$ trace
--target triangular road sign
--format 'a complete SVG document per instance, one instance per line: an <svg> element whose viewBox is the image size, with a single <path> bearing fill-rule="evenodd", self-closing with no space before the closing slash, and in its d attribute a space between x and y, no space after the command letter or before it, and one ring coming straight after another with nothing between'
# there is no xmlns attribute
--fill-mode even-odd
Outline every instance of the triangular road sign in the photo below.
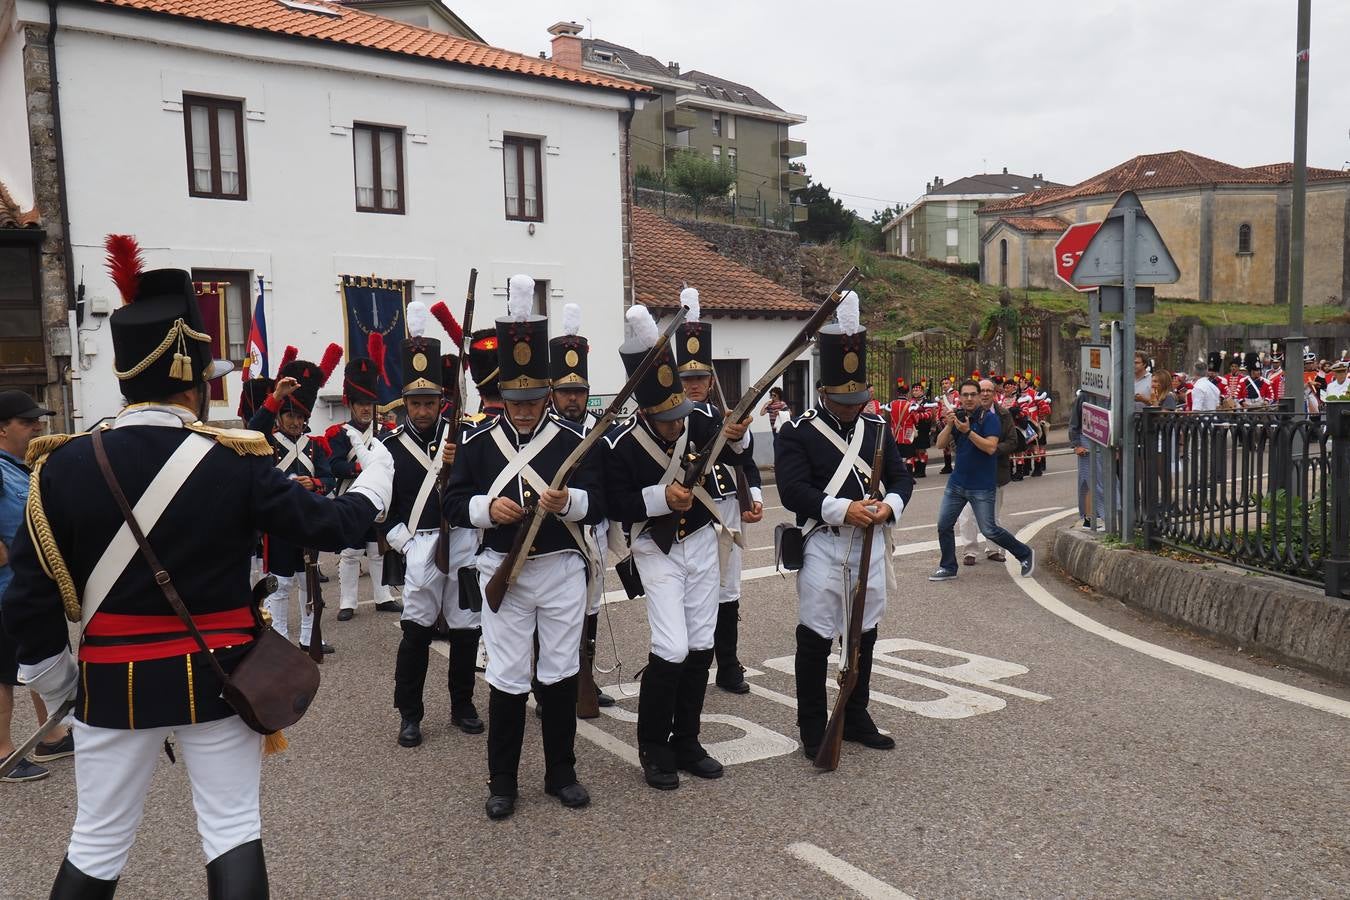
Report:
<svg viewBox="0 0 1350 900"><path fill-rule="evenodd" d="M1156 227L1147 216L1137 195L1130 190L1121 195L1084 251L1072 275L1072 282L1077 286L1092 286L1122 284L1124 279L1124 222L1126 209L1134 209L1136 224L1135 275L1136 284L1170 284L1179 281L1179 270Z"/></svg>

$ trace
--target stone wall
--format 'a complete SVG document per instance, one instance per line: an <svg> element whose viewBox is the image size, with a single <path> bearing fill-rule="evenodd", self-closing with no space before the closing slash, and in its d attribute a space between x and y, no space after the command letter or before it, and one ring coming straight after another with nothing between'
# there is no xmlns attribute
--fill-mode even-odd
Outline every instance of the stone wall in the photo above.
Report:
<svg viewBox="0 0 1350 900"><path fill-rule="evenodd" d="M717 222L673 219L674 224L704 239L720 254L795 292L802 290L802 269L799 253L800 240L796 232L731 225Z"/></svg>

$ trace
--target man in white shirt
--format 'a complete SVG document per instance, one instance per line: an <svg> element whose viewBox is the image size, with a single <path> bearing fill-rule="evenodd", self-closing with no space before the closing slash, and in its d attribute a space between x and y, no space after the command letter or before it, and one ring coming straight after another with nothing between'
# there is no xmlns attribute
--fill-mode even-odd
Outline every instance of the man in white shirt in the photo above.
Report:
<svg viewBox="0 0 1350 900"><path fill-rule="evenodd" d="M1191 407L1193 411L1217 411L1222 398L1222 391L1216 380L1221 369L1223 360L1221 352L1212 352L1208 355L1207 372L1206 376L1196 380L1191 393Z"/></svg>
<svg viewBox="0 0 1350 900"><path fill-rule="evenodd" d="M1328 382L1323 395L1324 401L1339 397L1350 396L1350 379L1346 376L1350 375L1350 361L1343 358L1333 364L1331 368L1331 378Z"/></svg>

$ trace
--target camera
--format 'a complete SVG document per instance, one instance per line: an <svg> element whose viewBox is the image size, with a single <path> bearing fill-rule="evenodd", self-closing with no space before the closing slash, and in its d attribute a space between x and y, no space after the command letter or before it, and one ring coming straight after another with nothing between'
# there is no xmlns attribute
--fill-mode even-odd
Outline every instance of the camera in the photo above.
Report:
<svg viewBox="0 0 1350 900"><path fill-rule="evenodd" d="M968 412L963 408L959 408L955 410L955 417L958 422L963 423L967 422L968 418Z"/></svg>

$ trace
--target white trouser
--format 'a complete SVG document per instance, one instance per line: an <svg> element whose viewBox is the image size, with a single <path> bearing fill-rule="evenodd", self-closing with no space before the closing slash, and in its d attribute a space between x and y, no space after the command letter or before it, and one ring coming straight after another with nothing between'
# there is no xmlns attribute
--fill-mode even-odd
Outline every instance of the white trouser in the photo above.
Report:
<svg viewBox="0 0 1350 900"><path fill-rule="evenodd" d="M173 733L190 780L202 848L208 863L231 849L260 838L259 784L263 737L246 726L237 715L202 724L134 730L93 727L77 720L71 724L78 751L74 760L77 790L77 814L67 855L73 865L89 876L104 880L117 878L125 865L143 814L144 800L166 737Z"/></svg>
<svg viewBox="0 0 1350 900"><path fill-rule="evenodd" d="M826 528L819 528L808 538L804 550L804 563L798 574L799 620L822 638L832 639L846 631L846 607L851 604L861 558L863 530L840 525L838 535ZM877 626L886 609L886 542L884 533L879 527L873 537L862 628L865 632Z"/></svg>
<svg viewBox="0 0 1350 900"><path fill-rule="evenodd" d="M401 620L429 627L435 624L438 615L442 615L450 629L476 628L480 626L480 613L459 609L458 568L472 565L478 542L477 529L453 528L449 532L448 562L449 574L441 573L434 563L439 531L423 530L416 532L405 547L406 570Z"/></svg>
<svg viewBox="0 0 1350 900"><path fill-rule="evenodd" d="M490 685L510 694L525 694L531 689L531 667L536 630L538 635L538 656L534 671L538 681L547 686L579 673L579 651L586 601L585 561L578 552L560 552L527 560L516 579L508 588L496 613L492 612L485 603L482 618L483 638L487 648L488 661L485 678ZM488 583L505 557L499 552L485 548L477 559L480 584L485 594Z"/></svg>
<svg viewBox="0 0 1350 900"><path fill-rule="evenodd" d="M650 536L643 534L633 544L632 553L646 593L648 618L651 630L651 652L672 663L683 662L691 650L705 650L713 647L717 615L719 570L717 538L714 527L709 526L699 530L684 540L673 543L669 554L662 553Z"/></svg>
<svg viewBox="0 0 1350 900"><path fill-rule="evenodd" d="M958 550L964 554L976 554L980 552L1002 552L999 548L991 546L981 533L971 504L967 503L960 514L955 527L955 532ZM1001 487L995 491L994 518L997 523L1001 517L1005 489Z"/></svg>
<svg viewBox="0 0 1350 900"><path fill-rule="evenodd" d="M362 556L366 557L372 588L372 598L375 603L388 602L391 598L389 587L381 584L383 571L383 559L378 550L378 544L371 542L363 548L344 548L340 553L338 570L340 589L340 608L345 609L356 609L358 602L358 582L360 575L360 560Z"/></svg>
<svg viewBox="0 0 1350 900"><path fill-rule="evenodd" d="M719 590L719 603L737 602L741 595L742 557L742 547L733 541L729 545L722 563ZM734 495L714 501L722 522L737 529L744 529L741 519L741 512L738 500Z"/></svg>
<svg viewBox="0 0 1350 900"><path fill-rule="evenodd" d="M277 590L266 599L267 608L272 618L272 627L285 638L290 639L288 627L291 590L293 586L298 586L300 613L301 613L299 643L308 647L313 623L313 612L308 607L307 581L303 571L291 576L275 576L277 580Z"/></svg>

